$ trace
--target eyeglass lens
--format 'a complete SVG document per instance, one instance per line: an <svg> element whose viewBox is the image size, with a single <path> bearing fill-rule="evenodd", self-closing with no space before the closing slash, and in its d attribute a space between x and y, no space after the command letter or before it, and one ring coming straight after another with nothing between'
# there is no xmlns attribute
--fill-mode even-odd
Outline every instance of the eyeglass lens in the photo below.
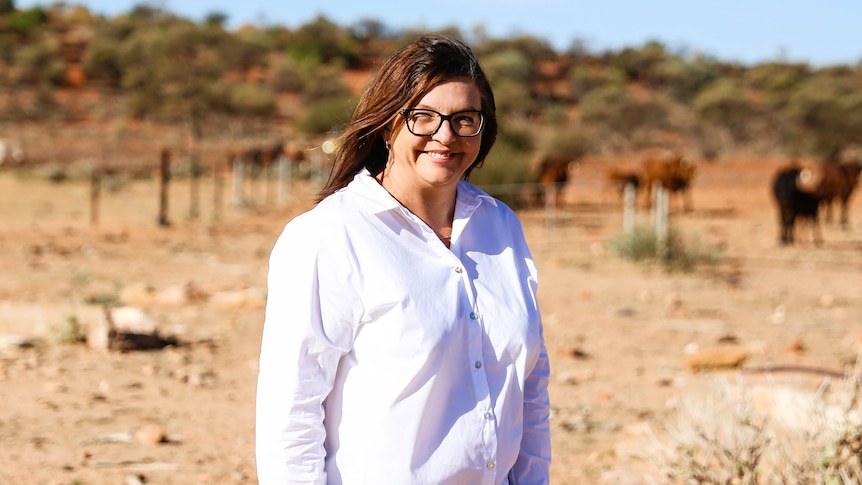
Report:
<svg viewBox="0 0 862 485"><path fill-rule="evenodd" d="M483 122L482 112L477 111L463 111L447 115L428 109L410 109L403 111L407 121L408 128L414 135L421 136L427 136L435 134L440 128L444 120L448 121L453 132L459 136L469 137L476 136L481 130Z"/></svg>

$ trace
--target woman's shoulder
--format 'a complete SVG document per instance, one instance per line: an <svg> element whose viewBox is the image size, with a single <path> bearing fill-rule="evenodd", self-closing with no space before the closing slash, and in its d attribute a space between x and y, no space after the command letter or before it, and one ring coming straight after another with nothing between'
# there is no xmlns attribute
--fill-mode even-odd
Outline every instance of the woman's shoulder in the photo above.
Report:
<svg viewBox="0 0 862 485"><path fill-rule="evenodd" d="M478 206L482 211L493 213L505 219L518 218L514 210L504 202L489 194L481 188L469 182L461 180L459 187L459 199L465 204Z"/></svg>
<svg viewBox="0 0 862 485"><path fill-rule="evenodd" d="M344 188L328 196L309 210L298 215L287 223L283 232L289 235L300 235L307 240L316 240L322 242L338 239L350 232L352 227L362 224L376 210L362 194L348 188Z"/></svg>

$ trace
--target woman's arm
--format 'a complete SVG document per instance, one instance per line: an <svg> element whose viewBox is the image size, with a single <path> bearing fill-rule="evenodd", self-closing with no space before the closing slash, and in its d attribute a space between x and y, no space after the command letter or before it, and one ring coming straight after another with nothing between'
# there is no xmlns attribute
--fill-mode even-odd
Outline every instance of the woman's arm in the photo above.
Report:
<svg viewBox="0 0 862 485"><path fill-rule="evenodd" d="M519 456L510 476L515 480L509 485L547 485L549 481L549 473L551 453L549 415L550 407L548 389L548 383L550 371L548 355L542 338L539 355L534 367L525 380L524 387L524 409L523 434Z"/></svg>
<svg viewBox="0 0 862 485"><path fill-rule="evenodd" d="M320 289L334 279L328 264L321 262L321 249L312 233L302 228L305 224L291 223L277 241L270 258L267 305L260 354L256 410L256 450L258 479L261 485L326 484L324 441L326 437L323 404L332 387L340 358L349 350L352 337L349 327L339 324L332 307L325 302L328 289Z"/></svg>

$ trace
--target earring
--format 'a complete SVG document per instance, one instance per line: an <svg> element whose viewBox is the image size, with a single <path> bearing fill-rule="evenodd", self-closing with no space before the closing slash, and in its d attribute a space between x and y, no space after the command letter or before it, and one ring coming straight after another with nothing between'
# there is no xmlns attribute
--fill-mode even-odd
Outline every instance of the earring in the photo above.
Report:
<svg viewBox="0 0 862 485"><path fill-rule="evenodd" d="M389 151L391 148L391 146L388 140L384 140L384 145L386 150Z"/></svg>

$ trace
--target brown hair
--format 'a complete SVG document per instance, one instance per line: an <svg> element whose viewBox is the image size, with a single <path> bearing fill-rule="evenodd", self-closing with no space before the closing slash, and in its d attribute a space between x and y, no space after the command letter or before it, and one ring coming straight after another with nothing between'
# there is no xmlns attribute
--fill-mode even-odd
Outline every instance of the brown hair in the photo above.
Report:
<svg viewBox="0 0 862 485"><path fill-rule="evenodd" d="M378 175L385 167L388 155L383 136L388 127L398 129L404 121L398 115L399 110L415 103L436 86L453 78L466 77L475 82L480 92L481 106L485 119L480 148L476 159L463 175L466 180L473 169L481 165L495 142L498 128L494 96L487 78L471 48L460 40L443 36L425 36L403 47L387 59L371 80L361 97L350 121L341 137L329 180L318 196L318 202L347 185L365 167L373 175Z"/></svg>

